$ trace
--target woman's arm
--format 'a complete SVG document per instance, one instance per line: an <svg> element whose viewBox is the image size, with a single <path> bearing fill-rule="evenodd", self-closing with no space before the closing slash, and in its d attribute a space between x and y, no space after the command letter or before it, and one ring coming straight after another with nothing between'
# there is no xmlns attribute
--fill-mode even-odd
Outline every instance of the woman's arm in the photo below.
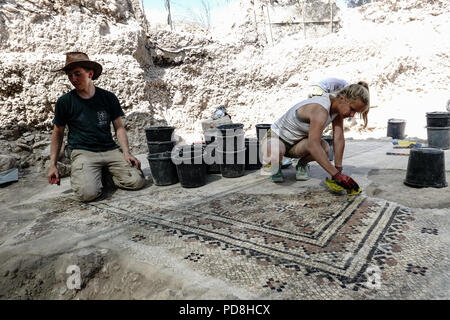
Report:
<svg viewBox="0 0 450 320"><path fill-rule="evenodd" d="M321 106L317 104L309 106L306 112L302 113L303 118L305 116L309 118L310 126L308 136L308 144L307 148L313 159L326 171L332 176L339 172L331 163L328 158L328 156L322 146L321 143L323 131L323 127L328 118L328 112Z"/></svg>
<svg viewBox="0 0 450 320"><path fill-rule="evenodd" d="M339 116L338 116L332 121L333 133L334 155L334 162L336 167L342 167L343 156L345 147L345 142L343 124L343 118Z"/></svg>

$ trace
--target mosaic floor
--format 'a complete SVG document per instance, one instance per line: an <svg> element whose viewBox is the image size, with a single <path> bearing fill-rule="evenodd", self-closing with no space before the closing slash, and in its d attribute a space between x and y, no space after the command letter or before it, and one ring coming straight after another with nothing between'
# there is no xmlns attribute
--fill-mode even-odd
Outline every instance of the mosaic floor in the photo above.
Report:
<svg viewBox="0 0 450 320"><path fill-rule="evenodd" d="M161 188L153 187L134 193L118 192L113 198L89 204L80 204L69 197L56 199L38 206L44 214L39 225L28 234L22 234L22 241L36 237L59 227L65 227L81 233L91 233L108 228L123 227L129 242L151 250L155 246L165 248L172 256L205 275L215 277L268 299L412 299L449 298L448 286L449 249L440 234L449 226L439 225L426 217L394 203L361 195L353 197L335 195L321 188L305 188L301 193L270 194L257 192L251 186L240 190L205 195L200 189L184 189L178 186Z"/></svg>

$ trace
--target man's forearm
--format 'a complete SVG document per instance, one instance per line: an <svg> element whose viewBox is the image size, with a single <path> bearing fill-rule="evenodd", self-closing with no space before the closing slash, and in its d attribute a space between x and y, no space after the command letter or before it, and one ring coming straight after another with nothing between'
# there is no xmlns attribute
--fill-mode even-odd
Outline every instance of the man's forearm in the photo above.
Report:
<svg viewBox="0 0 450 320"><path fill-rule="evenodd" d="M117 139L122 150L125 155L130 155L128 140L126 132L127 131L123 128L119 128L121 129L117 130Z"/></svg>
<svg viewBox="0 0 450 320"><path fill-rule="evenodd" d="M52 133L51 141L50 154L50 165L54 165L56 166L60 152L62 143L64 135L63 131L62 133L56 130L55 129Z"/></svg>

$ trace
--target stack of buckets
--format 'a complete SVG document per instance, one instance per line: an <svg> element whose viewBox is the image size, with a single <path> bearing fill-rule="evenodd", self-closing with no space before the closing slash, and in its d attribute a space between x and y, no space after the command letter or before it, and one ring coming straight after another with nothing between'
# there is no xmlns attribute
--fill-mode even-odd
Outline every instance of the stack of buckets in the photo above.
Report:
<svg viewBox="0 0 450 320"><path fill-rule="evenodd" d="M428 148L415 148L411 150L408 161L407 172L404 184L414 187L431 187L440 188L447 187L445 168L445 156L444 151L439 149L449 149L450 145L450 112L426 112L427 124Z"/></svg>
<svg viewBox="0 0 450 320"><path fill-rule="evenodd" d="M233 178L243 176L245 172L245 141L243 128L243 124L239 123L229 124L217 126L217 134L216 139L217 143L216 150L217 155L216 159L219 161L220 167L220 171L223 177L228 178Z"/></svg>
<svg viewBox="0 0 450 320"><path fill-rule="evenodd" d="M450 149L450 112L430 112L426 113L427 121L427 126L428 146L432 148L446 149Z"/></svg>
<svg viewBox="0 0 450 320"><path fill-rule="evenodd" d="M165 126L155 126L153 127L149 127L145 129L148 149L149 152L147 157L151 171L153 182L159 186L164 186L174 184L179 181L176 168L171 158L171 153L177 141L172 140L172 137L175 127Z"/></svg>

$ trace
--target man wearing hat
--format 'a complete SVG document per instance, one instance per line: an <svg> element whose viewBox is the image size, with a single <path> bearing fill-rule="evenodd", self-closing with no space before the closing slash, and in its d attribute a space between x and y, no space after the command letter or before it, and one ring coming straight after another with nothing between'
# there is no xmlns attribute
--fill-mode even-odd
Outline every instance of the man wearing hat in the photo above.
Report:
<svg viewBox="0 0 450 320"><path fill-rule="evenodd" d="M86 54L81 52L68 52L66 56L66 63L64 67L55 71L64 71L75 89L65 94L58 99L55 106L54 125L51 139L50 166L47 177L49 182L59 184L60 176L56 166L64 135L65 126L68 125L68 146L71 151L71 188L81 201L92 201L102 194L102 169L106 168L111 174L115 185L121 188L132 190L140 189L145 184L145 179L141 170L141 163L130 153L127 135L121 118L124 114L118 99L113 93L95 86L92 81L99 77L102 71L102 67L99 63L90 60ZM112 122L120 147L113 140L110 126Z"/></svg>

